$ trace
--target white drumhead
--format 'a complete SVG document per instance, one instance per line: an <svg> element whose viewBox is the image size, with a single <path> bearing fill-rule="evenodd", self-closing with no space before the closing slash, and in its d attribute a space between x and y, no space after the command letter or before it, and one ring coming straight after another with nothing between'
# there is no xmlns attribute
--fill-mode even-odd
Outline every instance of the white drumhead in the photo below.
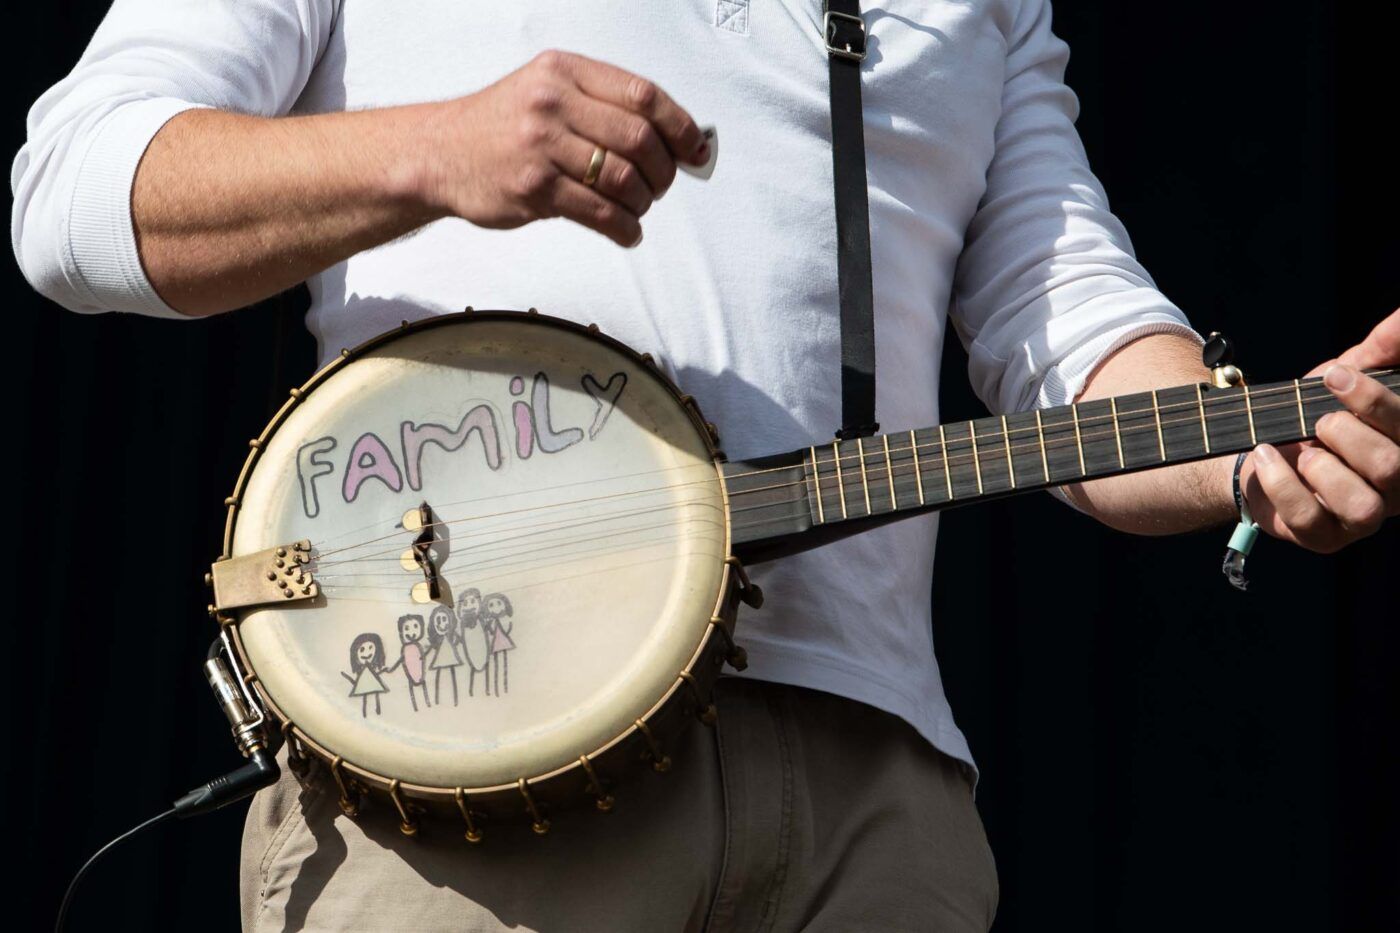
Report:
<svg viewBox="0 0 1400 933"><path fill-rule="evenodd" d="M533 320L466 319L408 333L344 365L308 394L268 441L243 491L231 550L235 556L306 538L312 542L323 599L248 611L238 629L252 667L273 700L309 737L354 764L406 783L483 788L562 767L620 734L670 687L700 642L718 594L726 548L726 522L718 471L694 425L661 381L629 357L579 332ZM400 526L406 513L426 501L447 540L433 549L452 609L413 600L423 571L400 560L417 534Z"/></svg>

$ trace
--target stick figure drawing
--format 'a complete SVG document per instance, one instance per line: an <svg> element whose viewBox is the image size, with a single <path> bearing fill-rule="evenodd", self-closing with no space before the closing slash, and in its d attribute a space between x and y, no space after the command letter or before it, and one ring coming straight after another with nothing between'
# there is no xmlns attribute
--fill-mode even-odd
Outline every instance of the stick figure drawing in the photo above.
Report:
<svg viewBox="0 0 1400 933"><path fill-rule="evenodd" d="M491 640L492 676L497 697L508 691L508 652L517 647L511 636L513 628L513 608L508 597L499 593L493 593L484 597L483 616L490 621L488 627Z"/></svg>
<svg viewBox="0 0 1400 933"><path fill-rule="evenodd" d="M430 618L429 633L431 648L427 660L428 668L434 672L434 702L441 706L441 685L444 672L448 673L452 690L452 706L458 706L458 686L456 670L463 662L460 651L457 630L457 620L451 608L440 605L434 607Z"/></svg>
<svg viewBox="0 0 1400 933"><path fill-rule="evenodd" d="M401 644L400 658L384 672L389 673L402 666L408 683L408 691L413 710L418 711L415 689L421 687L426 707L431 708L425 674L424 621L423 616L416 614L408 614L399 618L397 623Z"/></svg>
<svg viewBox="0 0 1400 933"><path fill-rule="evenodd" d="M475 588L468 588L462 592L457 603L458 634L469 670L469 679L468 696L474 696L474 686L477 674L486 672L491 656L487 633L481 618L481 592ZM490 692L489 678L486 684L488 696Z"/></svg>
<svg viewBox="0 0 1400 933"><path fill-rule="evenodd" d="M380 675L384 669L385 651L381 637L373 633L362 633L354 639L349 649L350 673L340 672L352 686L348 696L362 698L362 717L367 718L368 700L372 695L375 701L376 715L382 715L380 695L388 690Z"/></svg>

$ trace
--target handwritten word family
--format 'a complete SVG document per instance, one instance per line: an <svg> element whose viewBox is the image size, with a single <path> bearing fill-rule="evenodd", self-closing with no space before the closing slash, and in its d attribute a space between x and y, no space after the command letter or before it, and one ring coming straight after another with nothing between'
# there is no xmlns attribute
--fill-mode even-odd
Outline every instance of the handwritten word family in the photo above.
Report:
<svg viewBox="0 0 1400 933"><path fill-rule="evenodd" d="M469 409L455 427L438 423L407 420L400 423L396 449L374 432L361 433L350 446L342 462L335 452L343 448L335 436L323 436L307 442L297 450L296 464L304 514L315 519L321 512L322 496L332 474L341 473L337 491L346 504L355 502L366 483L377 482L395 494L407 487L416 492L424 487L422 452L432 444L451 454L476 441L471 447L480 451L484 463L492 472L500 469L507 454L507 442L503 441L503 420L492 404L482 401ZM532 379L527 401L525 379L518 375L511 378L508 389L512 397L510 425L515 456L524 461L536 454L555 455L585 440L598 437L618 404L627 383L626 373L614 373L605 383L586 373L580 385L596 407L588 428L556 426L551 413L549 377L540 371Z"/></svg>

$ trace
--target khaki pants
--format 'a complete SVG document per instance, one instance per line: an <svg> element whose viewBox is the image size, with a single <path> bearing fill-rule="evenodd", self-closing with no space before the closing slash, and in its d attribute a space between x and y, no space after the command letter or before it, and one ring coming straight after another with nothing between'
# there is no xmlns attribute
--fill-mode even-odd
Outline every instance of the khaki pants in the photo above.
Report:
<svg viewBox="0 0 1400 933"><path fill-rule="evenodd" d="M254 799L245 829L241 883L243 928L260 931L329 930L515 930L625 933L629 931L986 931L998 901L994 866L963 766L932 748L901 720L861 704L816 691L728 678L717 687L718 726L694 726L674 753L675 767L666 775L647 773L617 789L617 810L604 815L587 808L557 814L549 835L537 837L527 825L491 825L483 844L464 843L458 826L426 825L415 840L402 836L390 807L368 807L355 822L340 814L333 791L304 789L289 776Z"/></svg>

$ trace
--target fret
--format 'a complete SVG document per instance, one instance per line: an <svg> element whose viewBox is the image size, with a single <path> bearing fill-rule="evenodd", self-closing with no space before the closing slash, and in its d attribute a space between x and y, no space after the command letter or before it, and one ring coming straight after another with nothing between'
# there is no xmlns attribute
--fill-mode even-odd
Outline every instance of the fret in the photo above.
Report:
<svg viewBox="0 0 1400 933"><path fill-rule="evenodd" d="M1121 433L1118 415L1117 403L1115 398L1110 398L1110 408L1119 468L1123 469L1126 465L1124 460Z"/></svg>
<svg viewBox="0 0 1400 933"><path fill-rule="evenodd" d="M922 471L919 460L918 453L918 445L914 429L909 432L910 442L910 449L912 454L915 479L919 506L925 505L925 498L921 475Z"/></svg>
<svg viewBox="0 0 1400 933"><path fill-rule="evenodd" d="M891 510L897 510L899 506L896 494L894 478L894 471L890 451L888 434L881 437L882 438L889 490L891 505Z"/></svg>
<svg viewBox="0 0 1400 933"><path fill-rule="evenodd" d="M1156 394L1159 401L1164 450L1168 461L1196 458L1208 452L1197 400L1198 386L1193 385L1158 390Z"/></svg>
<svg viewBox="0 0 1400 933"><path fill-rule="evenodd" d="M944 427L941 424L938 428L948 498L950 502L954 499L951 471L949 462L947 441Z"/></svg>
<svg viewBox="0 0 1400 933"><path fill-rule="evenodd" d="M1151 400L1156 430L1160 459L1165 462L1167 458L1164 440L1157 394L1156 390L1151 391Z"/></svg>
<svg viewBox="0 0 1400 933"><path fill-rule="evenodd" d="M1014 489L1009 462L1006 458L1007 447L1000 415L969 422L969 428L975 438L975 449L977 453L979 484L979 496L1006 492Z"/></svg>
<svg viewBox="0 0 1400 933"><path fill-rule="evenodd" d="M1049 484L1051 480L1046 450L1046 445L1041 414L1040 409L1034 411L1039 452L1045 484Z"/></svg>
<svg viewBox="0 0 1400 933"><path fill-rule="evenodd" d="M1249 438L1251 447L1263 442L1281 444L1296 441L1302 436L1298 405L1299 393L1293 384L1287 382L1253 387L1249 392L1254 431Z"/></svg>
<svg viewBox="0 0 1400 933"><path fill-rule="evenodd" d="M893 482L895 493L896 508L901 509L917 508L925 504L922 495L922 480L916 447L918 443L916 432L909 431L888 435L889 459L893 473Z"/></svg>
<svg viewBox="0 0 1400 933"><path fill-rule="evenodd" d="M815 447L813 446L809 448L811 454L813 483L814 487L814 498L816 503L817 515L817 521L820 524L825 522L824 512L820 482L820 473L818 460Z"/></svg>
<svg viewBox="0 0 1400 933"><path fill-rule="evenodd" d="M1114 401L1110 399L1095 399L1078 403L1076 407L1077 423L1080 430L1079 452L1088 476L1099 476L1120 470L1118 433L1114 423Z"/></svg>
<svg viewBox="0 0 1400 933"><path fill-rule="evenodd" d="M946 426L943 435L946 439L944 453L954 498L961 500L983 494L979 463L975 446L975 434L970 421Z"/></svg>
<svg viewBox="0 0 1400 933"><path fill-rule="evenodd" d="M1042 424L1043 450L1046 455L1046 470L1053 485L1081 478L1083 474L1080 467L1073 414L1069 405L1042 411Z"/></svg>
<svg viewBox="0 0 1400 933"><path fill-rule="evenodd" d="M969 421L967 425L969 433L971 451L974 470L976 477L976 483L977 493L980 497L983 493L983 482L977 443L977 439L973 422Z"/></svg>
<svg viewBox="0 0 1400 933"><path fill-rule="evenodd" d="M834 441L832 446L835 466L837 486L839 495L841 516L844 521L848 516L843 473L841 466L840 441Z"/></svg>
<svg viewBox="0 0 1400 933"><path fill-rule="evenodd" d="M1205 411L1201 385L1198 383L1195 387L1196 397L1200 420L1201 429L1205 452L1210 454L1210 439L1205 415Z"/></svg>
<svg viewBox="0 0 1400 933"><path fill-rule="evenodd" d="M1010 486L1013 490L1017 487L1010 437L1010 432L1006 416L1002 414L1001 421Z"/></svg>
<svg viewBox="0 0 1400 933"><path fill-rule="evenodd" d="M1303 387L1302 396L1308 435L1315 434L1318 420L1327 414L1343 409L1339 400L1327 389L1320 378L1313 378L1309 385Z"/></svg>
<svg viewBox="0 0 1400 933"><path fill-rule="evenodd" d="M867 515L873 514L873 510L871 505L870 492L866 467L865 454L863 447L863 439L858 437L857 440L857 456L859 463L860 478L864 503Z"/></svg>
<svg viewBox="0 0 1400 933"><path fill-rule="evenodd" d="M1242 383L1241 387L1243 391L1244 402L1249 425L1251 447L1256 446L1258 443L1249 386Z"/></svg>
<svg viewBox="0 0 1400 933"><path fill-rule="evenodd" d="M891 510L915 508L919 505L915 492L916 478L909 477L909 470L913 469L912 452L906 447L900 447L899 442L908 438L908 433L904 432L899 434L883 435L882 440L888 476L887 486L891 496Z"/></svg>
<svg viewBox="0 0 1400 933"><path fill-rule="evenodd" d="M918 458L917 463L918 491L924 498L921 504L932 504L951 501L951 497L945 489L949 475L938 462L942 446L940 430L936 427L910 433L913 444L913 456ZM924 483L921 477L926 466L929 471L929 483ZM939 477L939 472L944 472L944 477Z"/></svg>
<svg viewBox="0 0 1400 933"><path fill-rule="evenodd" d="M1133 469L1143 466L1159 466L1165 457L1159 425L1159 414L1155 407L1151 392L1134 392L1134 395L1120 395L1114 400L1119 428L1120 469Z"/></svg>
<svg viewBox="0 0 1400 933"><path fill-rule="evenodd" d="M1002 454L1007 457L1011 465L1008 471L1008 481L1012 483L1011 489L1022 490L1042 485L1046 471L1037 423L1037 411L1008 414L1004 418L1004 440Z"/></svg>
<svg viewBox="0 0 1400 933"><path fill-rule="evenodd" d="M1080 426L1078 416L1077 405L1072 403L1070 407L1073 422L1075 442L1078 453L1078 459L1081 477L1087 475L1083 450Z"/></svg>
<svg viewBox="0 0 1400 933"><path fill-rule="evenodd" d="M1298 414L1300 432L1304 437L1310 433L1307 427L1300 384L1299 379L1294 379L1293 383Z"/></svg>
<svg viewBox="0 0 1400 933"><path fill-rule="evenodd" d="M1248 449L1253 443L1253 434L1250 414L1247 408L1245 391L1240 388L1211 388L1204 397L1204 409L1213 451L1223 452L1231 450Z"/></svg>

